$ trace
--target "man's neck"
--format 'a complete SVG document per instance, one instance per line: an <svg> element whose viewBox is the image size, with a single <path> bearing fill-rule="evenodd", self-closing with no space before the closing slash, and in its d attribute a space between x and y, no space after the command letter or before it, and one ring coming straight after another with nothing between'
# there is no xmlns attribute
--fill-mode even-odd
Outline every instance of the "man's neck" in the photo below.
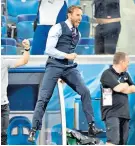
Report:
<svg viewBox="0 0 135 146"><path fill-rule="evenodd" d="M68 24L70 24L73 28L73 25L70 19L68 19L66 20Z"/></svg>
<svg viewBox="0 0 135 146"><path fill-rule="evenodd" d="M119 66L118 65L114 65L112 66L115 71L120 74L121 72L122 74L122 72Z"/></svg>

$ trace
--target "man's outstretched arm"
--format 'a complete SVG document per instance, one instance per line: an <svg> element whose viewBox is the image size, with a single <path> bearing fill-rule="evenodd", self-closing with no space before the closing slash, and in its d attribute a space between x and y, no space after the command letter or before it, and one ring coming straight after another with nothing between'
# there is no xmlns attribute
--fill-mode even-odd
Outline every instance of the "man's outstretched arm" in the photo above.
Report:
<svg viewBox="0 0 135 146"><path fill-rule="evenodd" d="M30 48L30 44L29 40L26 40L26 39L22 41L22 44L25 50L21 58L17 60L16 61L14 65L14 68L24 65L28 63L29 57L30 56L29 53Z"/></svg>

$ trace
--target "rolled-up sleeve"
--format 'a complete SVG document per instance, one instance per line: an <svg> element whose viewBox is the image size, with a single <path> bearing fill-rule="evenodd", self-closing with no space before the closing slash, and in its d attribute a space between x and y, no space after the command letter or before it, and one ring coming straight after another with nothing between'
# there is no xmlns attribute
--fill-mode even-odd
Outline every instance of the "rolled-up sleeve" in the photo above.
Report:
<svg viewBox="0 0 135 146"><path fill-rule="evenodd" d="M111 88L112 89L121 83L119 82L118 82L117 78L111 73L106 70L102 75L100 80L102 85L103 85L103 87Z"/></svg>
<svg viewBox="0 0 135 146"><path fill-rule="evenodd" d="M48 34L48 36L47 40L45 53L46 53L50 56L60 59L64 59L66 54L67 53L65 53L61 51L57 50L56 46L58 42L58 40L62 33L62 29L60 24L55 24L57 25L52 26Z"/></svg>

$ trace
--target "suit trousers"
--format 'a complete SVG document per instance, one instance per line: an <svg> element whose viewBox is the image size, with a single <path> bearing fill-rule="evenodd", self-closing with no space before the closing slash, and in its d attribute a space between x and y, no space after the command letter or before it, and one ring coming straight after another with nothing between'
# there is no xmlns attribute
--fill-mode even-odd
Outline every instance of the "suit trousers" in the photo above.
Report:
<svg viewBox="0 0 135 146"><path fill-rule="evenodd" d="M45 72L42 83L39 93L39 97L37 102L36 105L33 117L32 123L32 127L37 130L41 130L42 124L42 119L46 109L48 102L49 102L52 95L55 87L59 78L60 78L65 82L75 91L81 96L81 98L83 110L86 116L87 122L90 123L94 120L93 117L93 111L90 98L90 92L88 88L86 86L81 76L81 75L74 65L66 65L62 64L55 60L51 59L50 59L51 61L47 63Z"/></svg>
<svg viewBox="0 0 135 146"><path fill-rule="evenodd" d="M99 25L98 24L96 28L95 39L95 54L115 54L116 50L116 48L119 36L121 30L121 26L120 22L116 22L112 23L105 24Z"/></svg>
<svg viewBox="0 0 135 146"><path fill-rule="evenodd" d="M1 145L7 145L7 131L9 123L9 104L4 104L6 105L1 105Z"/></svg>

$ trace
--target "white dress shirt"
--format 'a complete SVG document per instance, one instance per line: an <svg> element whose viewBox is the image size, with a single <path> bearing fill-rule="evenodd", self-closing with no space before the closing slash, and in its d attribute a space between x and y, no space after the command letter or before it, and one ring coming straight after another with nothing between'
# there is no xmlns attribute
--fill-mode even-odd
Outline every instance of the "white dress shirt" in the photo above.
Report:
<svg viewBox="0 0 135 146"><path fill-rule="evenodd" d="M62 35L62 29L60 23L57 24L51 27L50 31L49 31L47 40L46 45L45 53L46 53L50 56L55 57L53 58L64 59L66 54L67 53L57 50L57 48L56 48L59 37ZM72 28L73 26L69 20L67 19L65 22L71 31L72 31ZM79 34L80 36L80 33Z"/></svg>

